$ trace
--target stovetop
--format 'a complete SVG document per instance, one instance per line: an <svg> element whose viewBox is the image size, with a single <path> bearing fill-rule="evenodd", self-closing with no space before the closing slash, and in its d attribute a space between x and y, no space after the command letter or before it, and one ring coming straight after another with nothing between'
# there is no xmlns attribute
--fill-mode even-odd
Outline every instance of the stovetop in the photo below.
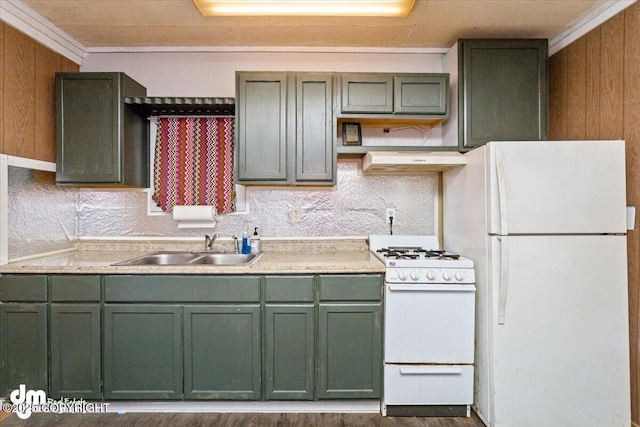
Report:
<svg viewBox="0 0 640 427"><path fill-rule="evenodd" d="M372 253L388 267L429 268L473 268L473 261L456 254L448 252L439 248L437 237L430 235L369 235L369 246Z"/></svg>

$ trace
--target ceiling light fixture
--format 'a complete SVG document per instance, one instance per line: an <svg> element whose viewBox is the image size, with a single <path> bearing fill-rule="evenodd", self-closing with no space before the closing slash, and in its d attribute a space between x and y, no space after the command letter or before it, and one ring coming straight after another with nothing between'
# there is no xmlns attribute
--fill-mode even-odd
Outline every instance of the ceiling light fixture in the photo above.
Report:
<svg viewBox="0 0 640 427"><path fill-rule="evenodd" d="M341 0L333 0L315 1L311 0L301 1L287 1L255 0L251 1L239 0L193 0L204 16L345 16L397 17L407 17L416 0L375 0L363 1L353 0L349 1Z"/></svg>

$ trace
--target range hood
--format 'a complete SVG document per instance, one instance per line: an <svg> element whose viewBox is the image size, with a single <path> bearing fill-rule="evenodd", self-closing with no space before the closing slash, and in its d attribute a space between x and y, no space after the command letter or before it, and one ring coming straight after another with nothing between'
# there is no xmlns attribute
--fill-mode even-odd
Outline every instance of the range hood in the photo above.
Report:
<svg viewBox="0 0 640 427"><path fill-rule="evenodd" d="M416 174L428 172L439 172L453 168L466 165L467 161L467 157L457 152L369 152L363 157L362 166L362 170L364 174Z"/></svg>

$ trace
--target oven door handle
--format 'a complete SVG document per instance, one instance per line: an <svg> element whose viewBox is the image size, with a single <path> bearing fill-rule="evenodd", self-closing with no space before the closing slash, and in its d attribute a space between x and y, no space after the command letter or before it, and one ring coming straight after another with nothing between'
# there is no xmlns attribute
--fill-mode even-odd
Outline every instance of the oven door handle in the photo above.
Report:
<svg viewBox="0 0 640 427"><path fill-rule="evenodd" d="M465 284L461 285L455 284L450 285L424 284L405 285L395 284L387 284L387 290L394 292L424 292L433 291L462 292L475 292L475 286L471 284Z"/></svg>
<svg viewBox="0 0 640 427"><path fill-rule="evenodd" d="M462 369L458 367L401 367L399 370L401 375L432 375L436 374L455 375L462 373Z"/></svg>

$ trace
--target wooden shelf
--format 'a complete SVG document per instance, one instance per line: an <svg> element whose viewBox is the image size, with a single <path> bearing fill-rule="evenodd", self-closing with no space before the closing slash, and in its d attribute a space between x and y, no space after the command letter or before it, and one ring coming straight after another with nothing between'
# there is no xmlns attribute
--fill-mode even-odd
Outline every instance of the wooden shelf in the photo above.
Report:
<svg viewBox="0 0 640 427"><path fill-rule="evenodd" d="M341 126L343 122L359 122L362 126L384 128L392 128L406 126L412 126L433 127L438 125L445 121L449 116L430 116L392 115L343 115L337 117L338 125Z"/></svg>

